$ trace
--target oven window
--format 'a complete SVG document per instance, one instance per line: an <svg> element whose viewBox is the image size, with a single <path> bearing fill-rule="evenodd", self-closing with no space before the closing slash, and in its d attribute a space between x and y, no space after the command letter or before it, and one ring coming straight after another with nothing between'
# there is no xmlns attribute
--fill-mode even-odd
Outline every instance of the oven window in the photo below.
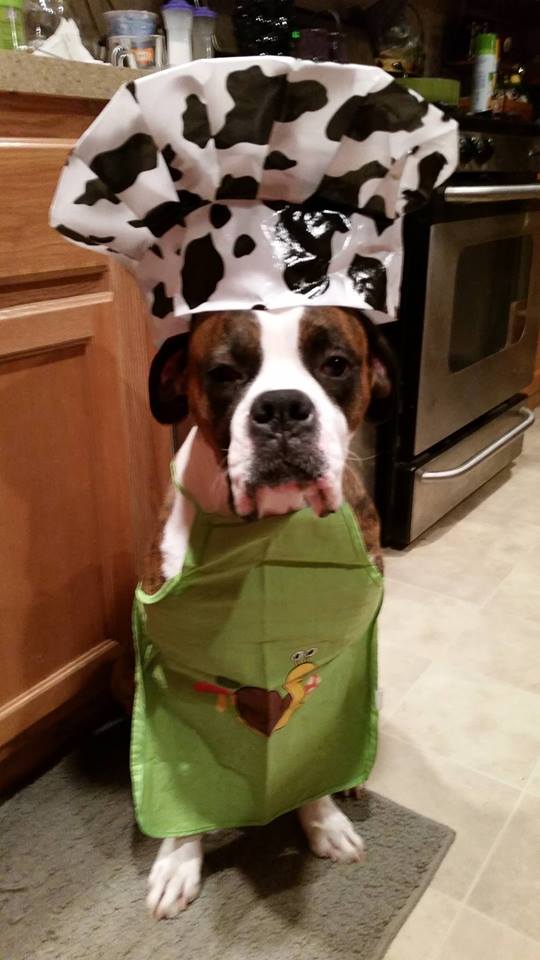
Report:
<svg viewBox="0 0 540 960"><path fill-rule="evenodd" d="M503 349L510 344L519 340L524 331L526 303L530 278L533 244L531 235L500 239L464 248L457 266L449 361L450 371L457 372Z"/></svg>

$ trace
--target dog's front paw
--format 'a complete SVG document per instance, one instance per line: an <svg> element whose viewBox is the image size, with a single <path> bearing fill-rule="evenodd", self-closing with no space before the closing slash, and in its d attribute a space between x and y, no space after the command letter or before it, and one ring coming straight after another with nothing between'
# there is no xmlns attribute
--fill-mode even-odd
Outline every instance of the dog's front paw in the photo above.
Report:
<svg viewBox="0 0 540 960"><path fill-rule="evenodd" d="M312 852L319 857L328 858L337 863L343 863L362 862L365 858L364 845L362 839L357 833L352 823L339 809L330 797L326 797L308 804L299 809L299 818L308 840Z"/></svg>
<svg viewBox="0 0 540 960"><path fill-rule="evenodd" d="M199 895L202 862L203 858L202 841L200 836L180 838L166 838L162 843L148 878L147 907L155 919L173 918L186 908Z"/></svg>

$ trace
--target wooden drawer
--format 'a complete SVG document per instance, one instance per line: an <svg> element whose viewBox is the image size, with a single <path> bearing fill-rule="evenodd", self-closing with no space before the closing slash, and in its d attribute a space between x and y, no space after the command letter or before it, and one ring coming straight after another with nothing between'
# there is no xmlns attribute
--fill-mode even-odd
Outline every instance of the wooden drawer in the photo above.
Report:
<svg viewBox="0 0 540 960"><path fill-rule="evenodd" d="M2 185L2 229L0 233L0 286L6 283L23 282L33 279L58 278L106 270L106 259L101 255L69 243L48 226L49 208L62 165L74 142L66 140L26 140L0 139L0 181Z"/></svg>

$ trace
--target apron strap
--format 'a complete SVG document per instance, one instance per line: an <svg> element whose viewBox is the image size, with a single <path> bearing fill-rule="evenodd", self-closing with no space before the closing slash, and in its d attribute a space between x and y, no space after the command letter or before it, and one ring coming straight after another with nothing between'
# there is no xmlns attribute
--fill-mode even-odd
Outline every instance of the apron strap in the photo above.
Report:
<svg viewBox="0 0 540 960"><path fill-rule="evenodd" d="M178 481L176 474L175 462L173 458L170 464L170 470L172 482L174 486L194 507L199 513L201 509L194 496Z"/></svg>

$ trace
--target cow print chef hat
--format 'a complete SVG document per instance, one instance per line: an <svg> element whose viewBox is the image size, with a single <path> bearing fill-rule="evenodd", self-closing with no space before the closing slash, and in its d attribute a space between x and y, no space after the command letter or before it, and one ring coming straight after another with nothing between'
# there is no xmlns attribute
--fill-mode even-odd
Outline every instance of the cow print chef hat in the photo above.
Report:
<svg viewBox="0 0 540 960"><path fill-rule="evenodd" d="M398 303L401 272L401 216L419 206L454 170L457 157L456 125L432 105L395 83L386 73L376 67L311 62L278 57L200 60L128 83L120 89L76 145L61 176L51 210L51 224L71 241L114 255L133 271L148 299L158 342L186 328L190 314L209 309L283 308L298 305L336 304L394 314Z"/></svg>

